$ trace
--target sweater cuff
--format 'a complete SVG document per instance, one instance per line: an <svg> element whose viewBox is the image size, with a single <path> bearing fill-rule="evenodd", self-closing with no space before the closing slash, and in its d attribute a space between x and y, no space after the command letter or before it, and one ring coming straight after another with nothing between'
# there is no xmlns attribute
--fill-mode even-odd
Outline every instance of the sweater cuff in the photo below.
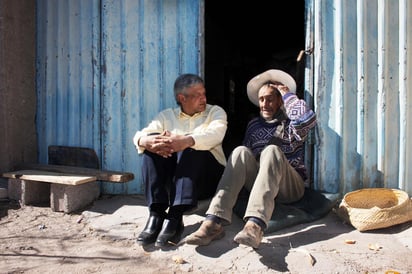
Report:
<svg viewBox="0 0 412 274"><path fill-rule="evenodd" d="M282 96L283 101L284 101L291 96L296 95L294 93L290 92L286 93L286 94Z"/></svg>

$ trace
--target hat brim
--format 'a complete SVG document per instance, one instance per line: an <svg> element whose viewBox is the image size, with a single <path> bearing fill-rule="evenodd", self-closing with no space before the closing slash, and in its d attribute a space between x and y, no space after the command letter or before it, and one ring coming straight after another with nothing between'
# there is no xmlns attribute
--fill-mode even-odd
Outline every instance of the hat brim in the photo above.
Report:
<svg viewBox="0 0 412 274"><path fill-rule="evenodd" d="M281 70L272 69L264 72L258 75L251 79L247 85L247 94L250 101L257 106L259 106L258 92L262 86L268 82L279 82L288 87L290 92L296 93L296 83L294 79L287 73Z"/></svg>

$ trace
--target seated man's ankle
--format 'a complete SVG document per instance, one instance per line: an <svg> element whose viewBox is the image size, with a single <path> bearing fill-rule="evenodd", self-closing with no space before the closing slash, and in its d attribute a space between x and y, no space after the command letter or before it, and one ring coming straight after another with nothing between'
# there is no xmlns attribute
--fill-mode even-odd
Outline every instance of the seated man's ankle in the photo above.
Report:
<svg viewBox="0 0 412 274"><path fill-rule="evenodd" d="M221 218L215 215L209 214L206 215L206 220L209 220L215 223L220 224L221 224L221 220L222 222Z"/></svg>
<svg viewBox="0 0 412 274"><path fill-rule="evenodd" d="M249 221L250 221L258 225L259 225L259 226L263 232L266 229L266 225L264 221L259 218L255 217L250 217L246 220Z"/></svg>

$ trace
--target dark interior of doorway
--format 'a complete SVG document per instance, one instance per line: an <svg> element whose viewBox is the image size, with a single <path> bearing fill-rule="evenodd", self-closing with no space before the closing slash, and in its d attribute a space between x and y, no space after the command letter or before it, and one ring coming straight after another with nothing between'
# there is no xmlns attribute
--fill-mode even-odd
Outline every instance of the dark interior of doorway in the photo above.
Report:
<svg viewBox="0 0 412 274"><path fill-rule="evenodd" d="M224 142L224 148L227 155L231 152L233 148L241 143L245 129L250 118L258 114L258 108L250 103L246 94L246 84L254 76L266 70L271 68L284 70L293 76L297 83L297 93L301 98L303 94L303 86L304 58L298 63L297 59L299 52L305 48L305 28L304 24L305 0L283 1L237 1L227 0L223 1L205 0L205 81L207 90L208 102L222 106L228 114L228 130Z"/></svg>

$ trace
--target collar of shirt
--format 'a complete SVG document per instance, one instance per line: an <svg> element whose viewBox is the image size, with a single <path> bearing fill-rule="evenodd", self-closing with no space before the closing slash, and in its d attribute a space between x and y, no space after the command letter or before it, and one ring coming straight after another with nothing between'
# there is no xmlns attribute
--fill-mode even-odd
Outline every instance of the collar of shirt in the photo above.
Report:
<svg viewBox="0 0 412 274"><path fill-rule="evenodd" d="M182 108L178 108L179 116L177 117L181 118L185 118L187 119L194 118L202 114L202 112L195 113L195 114L191 116L185 113L180 109Z"/></svg>

